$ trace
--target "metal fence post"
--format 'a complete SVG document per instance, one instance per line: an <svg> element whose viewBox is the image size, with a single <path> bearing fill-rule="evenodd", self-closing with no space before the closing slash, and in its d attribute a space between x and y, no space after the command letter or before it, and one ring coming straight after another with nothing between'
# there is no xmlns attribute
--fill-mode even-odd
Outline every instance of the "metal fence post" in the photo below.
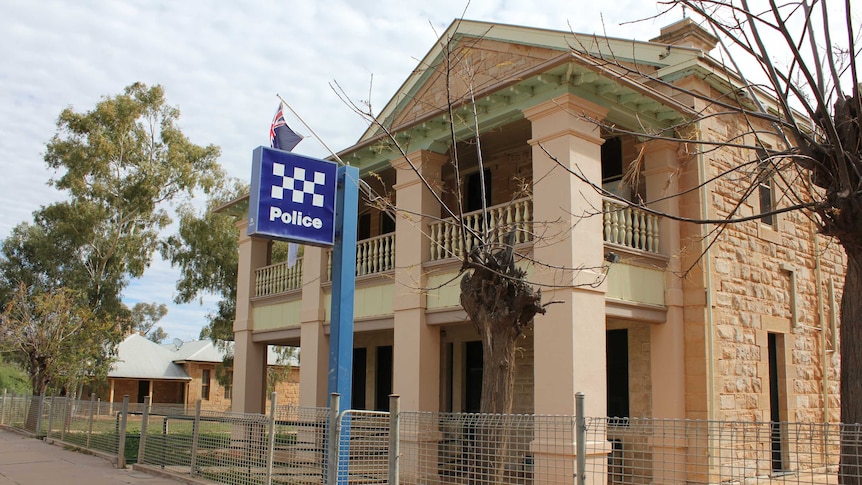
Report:
<svg viewBox="0 0 862 485"><path fill-rule="evenodd" d="M0 424L1 426L4 422L4 416L6 408L7 393L7 389L5 388L4 387L2 396L2 400L0 400Z"/></svg>
<svg viewBox="0 0 862 485"><path fill-rule="evenodd" d="M266 485L272 485L273 464L274 460L275 436L275 417L277 406L277 393L272 391L270 401L270 410L268 426L268 437L266 454Z"/></svg>
<svg viewBox="0 0 862 485"><path fill-rule="evenodd" d="M36 424L35 433L36 437L42 437L42 426L43 422L44 406L46 399L44 392L37 398L39 399L38 412L36 419Z"/></svg>
<svg viewBox="0 0 862 485"><path fill-rule="evenodd" d="M91 440L93 427L94 415L95 393L92 393L91 396L88 420L88 426L86 444L86 448L90 449L91 444Z"/></svg>
<svg viewBox="0 0 862 485"><path fill-rule="evenodd" d="M144 460L144 457L147 432L150 401L150 397L146 396L144 399L142 415L141 429L140 432L139 445L136 463L143 464Z"/></svg>
<svg viewBox="0 0 862 485"><path fill-rule="evenodd" d="M55 402L55 398L53 395L51 399L51 404L49 408L48 422L47 424L46 437L50 439L53 424L54 412ZM61 439L62 442L62 436Z"/></svg>
<svg viewBox="0 0 862 485"><path fill-rule="evenodd" d="M70 422L71 417L70 415L69 398L65 398L64 400L62 425L61 432L61 441L65 441L65 436L66 430L70 425L69 420ZM55 400L53 397L51 403L52 404L51 411L52 417L54 413L55 404ZM55 407L59 410L59 404ZM50 429L50 422L49 427Z"/></svg>
<svg viewBox="0 0 862 485"><path fill-rule="evenodd" d="M584 413L584 393L579 391L576 395L576 451L577 472L576 485L584 485L586 477L586 429Z"/></svg>
<svg viewBox="0 0 862 485"><path fill-rule="evenodd" d="M340 440L339 438L338 421L340 405L340 394L336 393L332 393L330 397L330 402L329 413L330 411L328 454L327 465L327 479L326 484L333 485L337 484L338 472L338 461Z"/></svg>
<svg viewBox="0 0 862 485"><path fill-rule="evenodd" d="M201 399L196 400L195 415L193 423L192 444L190 462L190 476L195 477L195 472L197 457L199 435L199 431L201 408Z"/></svg>
<svg viewBox="0 0 862 485"><path fill-rule="evenodd" d="M125 468L126 463L125 458L125 450L126 432L127 418L129 399L129 395L124 395L121 413L120 423L118 433L118 456L117 467L121 469Z"/></svg>
<svg viewBox="0 0 862 485"><path fill-rule="evenodd" d="M390 418L389 441L389 485L399 485L400 449L400 396L395 394L389 395L390 401Z"/></svg>

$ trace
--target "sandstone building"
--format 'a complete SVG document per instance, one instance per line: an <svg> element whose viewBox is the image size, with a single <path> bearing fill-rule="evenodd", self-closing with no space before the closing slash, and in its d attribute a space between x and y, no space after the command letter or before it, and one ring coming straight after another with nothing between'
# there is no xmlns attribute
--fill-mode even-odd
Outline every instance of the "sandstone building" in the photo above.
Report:
<svg viewBox="0 0 862 485"><path fill-rule="evenodd" d="M763 214L783 205L787 181L768 173L717 177L729 169L749 162L752 155L734 146L702 151L698 141L731 140L749 130L736 114L720 114L718 106L624 70L629 68L714 99L726 99L741 83L709 55L717 40L687 19L666 27L653 41L633 41L471 21L454 21L380 113L423 178L453 208L460 196L468 222L480 228L489 217L504 227L519 226L516 251L547 302L556 299L520 343L514 412L559 415L575 414L575 392L585 392L589 416L761 421L836 422L839 416L837 318L845 262L839 246L820 235L804 214L789 211L722 227L683 221ZM478 336L459 304L460 239L454 235L438 202L382 130L373 126L338 156L358 168L374 193L390 197L401 211L393 222L373 202L360 201L356 278L353 408L386 409L390 392L400 394L402 410L477 411L482 362ZM235 335L234 411L263 411L263 357L267 344L301 346L300 406L326 406L330 291L328 250L308 246L296 267L268 260L268 241L247 236L241 220L239 283ZM625 205L573 176L573 172L614 194L671 217ZM691 139L685 143L638 135L676 129ZM482 201L477 146L481 146L486 193ZM456 176L451 157L458 150L461 170ZM477 141L471 125L475 109L480 131ZM688 123L710 111L717 114Z"/></svg>

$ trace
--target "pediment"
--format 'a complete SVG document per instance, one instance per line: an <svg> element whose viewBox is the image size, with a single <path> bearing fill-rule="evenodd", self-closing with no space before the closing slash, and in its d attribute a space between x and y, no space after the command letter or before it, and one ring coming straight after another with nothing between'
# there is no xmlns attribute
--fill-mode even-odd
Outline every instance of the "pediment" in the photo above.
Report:
<svg viewBox="0 0 862 485"><path fill-rule="evenodd" d="M485 38L462 38L457 41L450 42L449 54L435 59L435 63L425 68L425 72L421 83L416 85L414 91L401 94L402 99L392 117L385 121L392 126L400 126L408 124L434 113L446 112L449 103L457 105L475 95L492 90L496 85L503 86L550 60L559 57L563 52L551 48L506 42Z"/></svg>

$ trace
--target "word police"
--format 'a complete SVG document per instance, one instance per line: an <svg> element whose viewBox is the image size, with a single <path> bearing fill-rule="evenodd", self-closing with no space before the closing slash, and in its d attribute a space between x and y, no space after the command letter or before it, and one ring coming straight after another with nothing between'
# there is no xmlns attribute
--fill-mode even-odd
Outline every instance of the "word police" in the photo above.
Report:
<svg viewBox="0 0 862 485"><path fill-rule="evenodd" d="M321 229L323 225L323 221L319 218L316 217L306 216L300 211L283 212L280 207L272 206L271 205L269 213L269 220L272 221L279 219L285 224L306 227L312 227L315 229Z"/></svg>

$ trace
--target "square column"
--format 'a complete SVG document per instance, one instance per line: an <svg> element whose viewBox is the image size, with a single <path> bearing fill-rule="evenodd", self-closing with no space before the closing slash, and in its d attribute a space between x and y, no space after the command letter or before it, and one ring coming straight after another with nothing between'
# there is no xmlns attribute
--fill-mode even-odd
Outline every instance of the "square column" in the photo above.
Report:
<svg viewBox="0 0 862 485"><path fill-rule="evenodd" d="M329 338L325 333L325 318L324 297L321 286L327 272L326 249L305 245L303 259L302 294L300 316L300 386L299 405L306 407L326 407L328 398L328 374Z"/></svg>
<svg viewBox="0 0 862 485"><path fill-rule="evenodd" d="M393 392L401 396L400 410L435 412L439 410L440 376L440 327L426 325L426 295L424 289L428 280L421 264L430 258L429 224L437 220L441 212L441 206L434 194L439 195L442 184L441 167L449 159L443 155L427 151L417 151L391 163L396 170L396 197L399 209L395 235L395 277L393 303L394 319ZM423 422L420 432L402 437L402 470L418 470L418 463L412 462L416 457L433 455L441 438L435 423ZM432 483L437 477L418 477L402 472L402 480L409 483ZM420 174L433 187L434 193L420 178Z"/></svg>
<svg viewBox="0 0 862 485"><path fill-rule="evenodd" d="M542 286L543 302L558 301L548 307L546 315L536 315L534 323L534 396L536 414L575 416L575 393L585 393L585 416L602 417L606 415L605 294L602 198L596 190L573 174L579 174L592 184L601 187L601 140L599 126L585 118L601 121L607 113L606 109L569 93L525 110L524 114L532 124L533 201L535 242L533 250L536 264L531 278ZM572 483L576 449L575 444L537 431L532 447L536 454L536 483ZM608 442L598 435L596 442L587 442L588 482L603 482L607 464Z"/></svg>
<svg viewBox="0 0 862 485"><path fill-rule="evenodd" d="M428 326L425 319L426 296L423 290L427 279L421 264L430 257L430 240L427 235L429 224L435 221L441 213L440 204L431 190L420 180L420 174L434 189L438 195L442 186L441 167L449 159L444 155L428 151L418 151L408 155L409 161L403 158L393 161L392 165L396 170L396 196L400 210L395 233L395 294L393 299L394 321L394 380L393 391L401 396L401 409L413 411L437 411L439 407L440 373L440 332L438 327Z"/></svg>
<svg viewBox="0 0 862 485"><path fill-rule="evenodd" d="M236 311L234 325L234 363L232 408L233 412L262 413L265 407L267 345L253 342L252 336L253 328L252 306L250 300L254 294L255 280L255 270L269 264L271 244L268 240L249 237L247 233L247 220L242 220L237 225L240 230Z"/></svg>
<svg viewBox="0 0 862 485"><path fill-rule="evenodd" d="M668 265L665 275L665 301L667 309L667 317L664 323L652 325L650 338L652 417L667 419L685 419L685 372L684 317L682 279L678 275L681 269L680 256L680 222L664 217L659 220L660 252L669 257ZM648 201L664 199L650 204L650 208L672 215L679 215L679 184L678 143L662 140L651 140L643 145L645 165L644 174ZM654 447L653 476L655 481L667 484L682 484L686 480L685 463L681 460L674 460L673 456L684 456L685 437L683 430L679 429L680 436L669 436L657 428L658 435L653 438Z"/></svg>

